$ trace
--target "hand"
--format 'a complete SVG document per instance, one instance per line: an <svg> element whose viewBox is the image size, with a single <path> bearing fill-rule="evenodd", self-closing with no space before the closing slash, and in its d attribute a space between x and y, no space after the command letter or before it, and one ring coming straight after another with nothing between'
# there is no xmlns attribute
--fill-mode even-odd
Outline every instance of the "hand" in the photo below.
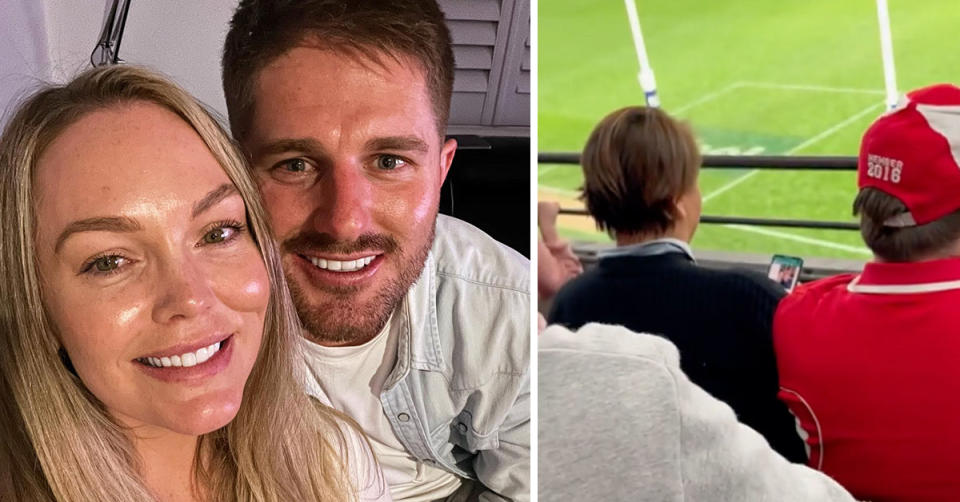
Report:
<svg viewBox="0 0 960 502"><path fill-rule="evenodd" d="M571 246L568 241L558 239L552 243L545 243L548 249L563 271L564 279L569 279L583 272L582 264L579 259L573 251Z"/></svg>
<svg viewBox="0 0 960 502"><path fill-rule="evenodd" d="M558 215L559 215L560 207L559 203L552 201L539 201L537 210L538 216L538 224L541 226L554 226Z"/></svg>
<svg viewBox="0 0 960 502"><path fill-rule="evenodd" d="M560 205L556 202L550 201L540 201L538 204L538 223L541 235L545 243L552 245L560 240L556 228L556 224L560 209Z"/></svg>

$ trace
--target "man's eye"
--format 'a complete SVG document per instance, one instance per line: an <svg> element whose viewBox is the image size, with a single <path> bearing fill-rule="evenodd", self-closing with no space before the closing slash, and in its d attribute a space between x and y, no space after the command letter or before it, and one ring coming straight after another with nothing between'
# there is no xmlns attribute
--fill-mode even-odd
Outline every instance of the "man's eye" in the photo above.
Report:
<svg viewBox="0 0 960 502"><path fill-rule="evenodd" d="M376 168L383 170L394 170L405 165L406 165L406 161L398 157L390 155L382 155L376 158Z"/></svg>
<svg viewBox="0 0 960 502"><path fill-rule="evenodd" d="M278 166L288 172L306 172L309 166L307 162L303 159L291 159L283 162Z"/></svg>

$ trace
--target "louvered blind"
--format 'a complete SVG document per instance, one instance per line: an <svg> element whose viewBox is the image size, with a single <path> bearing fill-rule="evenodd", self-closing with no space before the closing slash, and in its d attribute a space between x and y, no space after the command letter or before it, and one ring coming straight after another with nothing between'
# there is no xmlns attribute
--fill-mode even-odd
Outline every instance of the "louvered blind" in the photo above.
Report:
<svg viewBox="0 0 960 502"><path fill-rule="evenodd" d="M512 17L515 21L511 27L507 45L507 52L504 61L493 120L494 125L515 126L529 126L530 106L530 22L529 2L525 1L518 1L514 7L515 11Z"/></svg>
<svg viewBox="0 0 960 502"><path fill-rule="evenodd" d="M456 70L450 120L450 133L466 125L475 131L479 127L495 134L495 129L502 126L529 127L530 86L529 15L529 0L439 0L446 15L453 39Z"/></svg>

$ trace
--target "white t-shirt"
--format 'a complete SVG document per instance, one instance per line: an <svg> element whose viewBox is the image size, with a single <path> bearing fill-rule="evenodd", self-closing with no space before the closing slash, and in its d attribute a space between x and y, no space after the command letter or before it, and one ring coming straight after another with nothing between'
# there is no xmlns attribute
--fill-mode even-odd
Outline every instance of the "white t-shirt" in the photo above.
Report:
<svg viewBox="0 0 960 502"><path fill-rule="evenodd" d="M346 424L342 424L340 428L344 432L345 442L344 446L347 450L348 467L350 478L357 490L357 502L393 502L389 487L372 451L357 429ZM328 402L323 403L330 406Z"/></svg>
<svg viewBox="0 0 960 502"><path fill-rule="evenodd" d="M426 502L443 499L457 491L461 484L460 478L451 473L418 460L407 452L394 433L384 412L379 398L383 385L394 366L397 355L397 333L391 333L389 321L378 335L364 345L344 347L328 347L316 344L304 339L308 378L312 379L311 391L322 391L323 395L315 396L355 419L369 438L395 501Z"/></svg>

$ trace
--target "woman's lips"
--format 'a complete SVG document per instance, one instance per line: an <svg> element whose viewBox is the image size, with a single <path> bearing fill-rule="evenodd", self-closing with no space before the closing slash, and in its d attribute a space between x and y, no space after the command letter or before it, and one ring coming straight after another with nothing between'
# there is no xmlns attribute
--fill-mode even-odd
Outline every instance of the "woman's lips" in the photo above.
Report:
<svg viewBox="0 0 960 502"><path fill-rule="evenodd" d="M154 357L145 357L137 360L143 363L155 367L191 367L205 362L216 353L220 348L223 342L216 342L206 347L202 347L198 350L170 356Z"/></svg>
<svg viewBox="0 0 960 502"><path fill-rule="evenodd" d="M231 358L233 345L233 334L223 340L198 349L168 356L148 356L135 360L138 367L150 376L169 382L176 382L197 381L215 375L224 369L229 363Z"/></svg>

